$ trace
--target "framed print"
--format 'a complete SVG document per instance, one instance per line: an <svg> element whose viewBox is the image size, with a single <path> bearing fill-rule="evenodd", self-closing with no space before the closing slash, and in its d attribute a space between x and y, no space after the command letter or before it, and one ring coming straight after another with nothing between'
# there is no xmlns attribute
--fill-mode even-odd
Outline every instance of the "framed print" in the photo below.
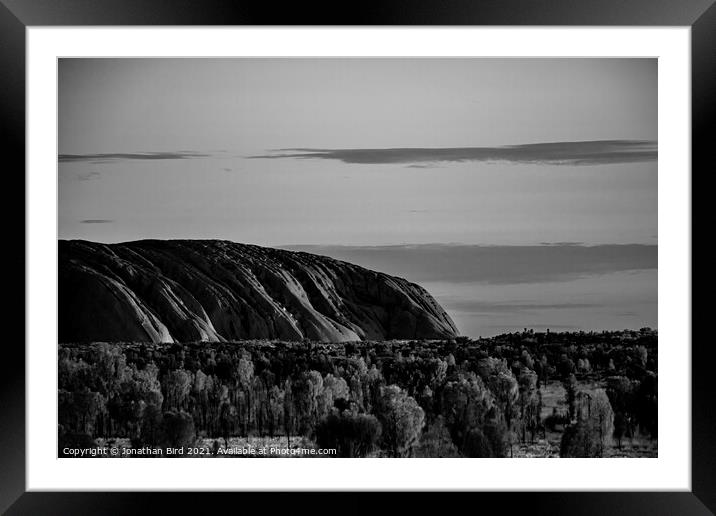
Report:
<svg viewBox="0 0 716 516"><path fill-rule="evenodd" d="M266 13L250 5L108 2L6 2L2 9L3 109L6 155L17 158L7 215L26 214L7 238L12 271L8 280L22 302L10 303L6 326L15 330L3 380L3 508L8 514L153 511L169 497L185 511L196 511L218 490L228 499L255 491L464 491L514 508L552 514L601 513L708 514L716 508L710 347L693 322L704 306L693 302L695 202L695 172L706 167L707 128L713 123L716 9L710 3L572 2L387 6L346 18L315 8Z"/></svg>

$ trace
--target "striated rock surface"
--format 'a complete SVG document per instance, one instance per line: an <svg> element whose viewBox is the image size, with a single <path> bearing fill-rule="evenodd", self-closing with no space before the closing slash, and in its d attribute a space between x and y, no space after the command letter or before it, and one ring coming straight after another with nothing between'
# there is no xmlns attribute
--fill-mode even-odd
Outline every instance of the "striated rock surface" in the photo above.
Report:
<svg viewBox="0 0 716 516"><path fill-rule="evenodd" d="M453 321L425 289L408 281L323 256L216 240L145 240L110 245L84 241L59 241L59 342L114 341L181 342L262 339L339 341L452 338L458 333Z"/></svg>

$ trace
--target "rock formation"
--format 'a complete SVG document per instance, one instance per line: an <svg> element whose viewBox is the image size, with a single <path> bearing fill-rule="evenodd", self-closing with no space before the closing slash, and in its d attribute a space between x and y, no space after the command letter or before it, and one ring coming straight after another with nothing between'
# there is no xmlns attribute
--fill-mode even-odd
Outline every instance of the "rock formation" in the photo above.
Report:
<svg viewBox="0 0 716 516"><path fill-rule="evenodd" d="M117 244L72 241L59 241L59 342L122 341L176 342L258 339L341 341L450 338L457 335L457 328L444 310L422 287L402 279L323 256L216 240L147 240Z"/></svg>

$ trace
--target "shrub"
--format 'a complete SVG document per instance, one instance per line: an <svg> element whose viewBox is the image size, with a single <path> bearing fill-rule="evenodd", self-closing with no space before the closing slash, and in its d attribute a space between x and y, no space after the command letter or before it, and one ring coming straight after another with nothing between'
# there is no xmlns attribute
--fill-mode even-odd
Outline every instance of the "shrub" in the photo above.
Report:
<svg viewBox="0 0 716 516"><path fill-rule="evenodd" d="M132 440L132 447L152 446L159 445L162 438L163 422L163 416L161 411L156 405L147 405L144 409L138 438Z"/></svg>
<svg viewBox="0 0 716 516"><path fill-rule="evenodd" d="M419 444L416 448L415 453L416 457L438 458L459 457L460 454L452 439L442 416L438 416L427 428L422 436Z"/></svg>
<svg viewBox="0 0 716 516"><path fill-rule="evenodd" d="M316 428L316 437L318 446L322 448L335 448L338 457L365 457L376 449L381 433L381 425L373 415L342 413L338 415L332 414L323 419Z"/></svg>
<svg viewBox="0 0 716 516"><path fill-rule="evenodd" d="M464 456L474 458L478 458L493 457L493 452L491 443L481 430L477 429L473 429L466 434L462 448Z"/></svg>
<svg viewBox="0 0 716 516"><path fill-rule="evenodd" d="M161 427L162 431L161 436L161 444L166 447L180 448L183 447L190 447L195 444L196 436L194 424L192 416L185 412L181 411L178 412L170 411L164 413Z"/></svg>

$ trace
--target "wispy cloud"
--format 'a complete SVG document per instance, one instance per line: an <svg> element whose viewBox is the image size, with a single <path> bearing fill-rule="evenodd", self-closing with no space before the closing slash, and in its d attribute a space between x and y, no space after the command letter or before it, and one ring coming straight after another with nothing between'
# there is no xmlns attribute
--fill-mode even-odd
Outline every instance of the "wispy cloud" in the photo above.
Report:
<svg viewBox="0 0 716 516"><path fill-rule="evenodd" d="M531 313L548 310L569 310L594 308L602 305L591 303L546 303L524 302L494 302L462 299L458 300L450 300L449 298L442 301L447 308L456 312L460 312L472 314L497 314L521 312L522 313Z"/></svg>
<svg viewBox="0 0 716 516"><path fill-rule="evenodd" d="M61 154L57 156L60 163L67 162L81 162L104 163L119 161L136 160L166 160L193 159L209 157L210 154L187 151L178 151L174 152L152 152L130 153L112 153L90 154Z"/></svg>
<svg viewBox="0 0 716 516"><path fill-rule="evenodd" d="M594 165L652 161L658 158L657 142L640 140L601 140L594 141L560 142L491 147L429 148L341 149L314 149L310 148L282 149L263 155L249 156L253 159L321 159L336 160L352 164L411 164L449 162L503 162L558 165Z"/></svg>
<svg viewBox="0 0 716 516"><path fill-rule="evenodd" d="M440 166L435 163L412 163L414 164L410 164L406 165L406 168L427 169L430 169L441 168Z"/></svg>
<svg viewBox="0 0 716 516"><path fill-rule="evenodd" d="M108 219L87 219L79 221L84 224L107 224L115 222L114 220Z"/></svg>
<svg viewBox="0 0 716 516"><path fill-rule="evenodd" d="M98 179L102 176L99 172L95 171L92 171L87 173L81 174L79 174L76 176L79 181L89 181Z"/></svg>

